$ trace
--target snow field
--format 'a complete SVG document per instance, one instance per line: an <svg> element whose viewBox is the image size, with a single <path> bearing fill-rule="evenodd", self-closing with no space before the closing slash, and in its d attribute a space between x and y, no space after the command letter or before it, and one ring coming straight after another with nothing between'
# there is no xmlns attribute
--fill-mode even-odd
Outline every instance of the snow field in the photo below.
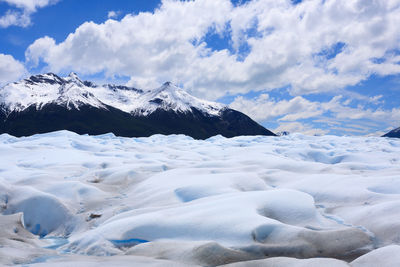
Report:
<svg viewBox="0 0 400 267"><path fill-rule="evenodd" d="M157 135L147 138L122 138L109 134L98 136L82 136L66 131L17 138L4 134L0 136L0 257L0 264L31 264L35 266L72 265L76 266L125 265L133 261L143 265L210 266L228 264L234 266L326 266L392 266L400 263L394 254L399 250L400 236L400 189L400 140L370 137L311 137L296 134L282 137L238 137L230 139L218 136L203 141L180 135L163 136Z"/></svg>

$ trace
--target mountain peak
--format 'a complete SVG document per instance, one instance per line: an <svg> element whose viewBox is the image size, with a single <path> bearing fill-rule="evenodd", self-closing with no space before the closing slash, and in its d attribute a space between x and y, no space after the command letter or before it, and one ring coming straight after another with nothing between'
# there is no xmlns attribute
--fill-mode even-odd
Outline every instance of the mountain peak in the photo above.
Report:
<svg viewBox="0 0 400 267"><path fill-rule="evenodd" d="M83 86L83 82L82 81L75 72L71 72L68 76L63 79L67 81L72 81L76 83L81 85L82 84Z"/></svg>
<svg viewBox="0 0 400 267"><path fill-rule="evenodd" d="M70 72L68 76L68 77L73 78L75 78L79 79L78 75L74 72Z"/></svg>
<svg viewBox="0 0 400 267"><path fill-rule="evenodd" d="M181 88L176 86L176 85L169 81L168 81L164 83L162 83L164 84L160 87L149 91L155 92L159 92L157 93L168 91L172 92L179 91L185 91Z"/></svg>
<svg viewBox="0 0 400 267"><path fill-rule="evenodd" d="M49 72L49 73L33 75L26 79L20 82L16 82L19 83L37 84L43 83L46 84L62 84L63 82L62 78L53 73Z"/></svg>
<svg viewBox="0 0 400 267"><path fill-rule="evenodd" d="M81 133L99 134L111 131L118 135L129 136L147 136L158 133L169 134L187 134L196 138L207 138L213 135L220 134L227 136L253 134L274 135L243 114L230 109L222 104L204 100L191 95L171 82L166 82L159 88L145 91L118 85L96 85L87 81L82 82L76 74L72 72L66 77L60 77L52 73L34 75L27 79L7 85L0 89L0 133L6 132L20 136L51 130L69 129Z"/></svg>
<svg viewBox="0 0 400 267"><path fill-rule="evenodd" d="M54 73L50 72L43 74L39 74L36 76L45 76L57 78L61 78L59 76Z"/></svg>
<svg viewBox="0 0 400 267"><path fill-rule="evenodd" d="M87 105L102 108L109 106L113 107L125 112L141 116L146 116L158 110L172 111L179 113L191 113L193 108L201 112L210 116L219 116L220 111L226 107L221 104L200 99L191 95L181 88L177 87L170 81L164 83L161 87L151 90L144 91L117 85L106 85L100 86L90 82L83 82L76 73L72 72L67 77L60 77L53 73L41 74L35 75L22 81L7 85L0 89L0 103L9 113L13 111L22 111L32 106L40 109L48 104L54 104L62 106L72 107L78 109L83 105Z"/></svg>
<svg viewBox="0 0 400 267"><path fill-rule="evenodd" d="M168 81L164 83L163 86L172 86L173 85L172 82Z"/></svg>

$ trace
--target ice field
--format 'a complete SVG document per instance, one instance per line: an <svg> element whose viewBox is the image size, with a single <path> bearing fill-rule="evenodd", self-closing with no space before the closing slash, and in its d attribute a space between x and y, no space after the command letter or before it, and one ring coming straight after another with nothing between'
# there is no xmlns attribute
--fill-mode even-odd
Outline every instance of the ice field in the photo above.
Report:
<svg viewBox="0 0 400 267"><path fill-rule="evenodd" d="M165 136L157 135L147 138L120 138L110 134L98 136L82 136L65 131L19 138L4 134L0 138L0 265L49 266L176 266L327 266L400 266L400 140L376 137L342 137L330 136L314 137L295 134L282 137L238 137L230 139L218 136L203 141L180 135Z"/></svg>

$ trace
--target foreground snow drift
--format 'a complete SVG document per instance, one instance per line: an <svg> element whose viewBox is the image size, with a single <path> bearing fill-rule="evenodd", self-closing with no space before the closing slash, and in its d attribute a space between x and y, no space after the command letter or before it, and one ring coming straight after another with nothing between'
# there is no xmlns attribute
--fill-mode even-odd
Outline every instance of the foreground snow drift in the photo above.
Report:
<svg viewBox="0 0 400 267"><path fill-rule="evenodd" d="M70 265L78 266L125 265L134 262L141 265L178 266L192 265L267 266L385 266L400 264L400 259L395 257L400 251L400 175L400 141L382 138L340 137L310 137L299 135L280 137L240 137L229 139L217 136L204 141L195 140L185 136L153 136L149 138L118 138L111 134L99 136L81 136L64 131L23 138L17 138L7 135L0 135L0 264L35 264L39 266Z"/></svg>

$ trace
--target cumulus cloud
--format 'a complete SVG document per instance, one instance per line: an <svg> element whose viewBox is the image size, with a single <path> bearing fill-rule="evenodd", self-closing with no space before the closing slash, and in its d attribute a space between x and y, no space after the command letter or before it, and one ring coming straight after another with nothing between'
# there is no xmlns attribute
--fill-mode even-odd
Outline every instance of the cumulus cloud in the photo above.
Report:
<svg viewBox="0 0 400 267"><path fill-rule="evenodd" d="M210 26L219 31L223 27L229 13L231 5L229 1L220 1L208 0L206 1L185 2L169 1L164 2L161 8L152 13L140 13L136 15L127 15L121 21L109 20L102 24L96 24L92 22L87 22L80 26L74 33L70 34L64 42L56 44L53 39L47 37L36 40L27 50L26 55L28 60L36 62L40 59L47 63L51 70L58 72L64 69L73 69L82 73L95 73L103 71L108 75L124 75L132 77L132 82L152 80L156 77L159 82L168 80L177 81L190 75L188 67L193 64L207 51L205 44L193 45L191 41L199 40L207 33Z"/></svg>
<svg viewBox="0 0 400 267"><path fill-rule="evenodd" d="M108 18L110 19L114 19L119 17L121 13L120 11L109 11L107 15Z"/></svg>
<svg viewBox="0 0 400 267"><path fill-rule="evenodd" d="M264 121L283 116L280 120L285 120L294 121L298 119L304 119L321 115L323 112L318 102L311 102L301 96L297 96L289 100L284 100L278 101L272 98L270 98L268 94L263 94L254 99L247 99L241 96L236 97L234 101L229 105L233 108L241 111L246 114L250 115L254 119L260 121Z"/></svg>
<svg viewBox="0 0 400 267"><path fill-rule="evenodd" d="M6 83L14 81L20 78L27 73L27 72L23 64L17 60L14 59L11 55L7 55L3 54L0 53L0 86L6 84Z"/></svg>
<svg viewBox="0 0 400 267"><path fill-rule="evenodd" d="M324 102L314 101L310 101L301 96L297 96L287 100L277 100L271 97L267 94L261 94L260 96L250 99L238 95L229 106L248 115L261 123L271 121L275 121L280 124L274 131L302 132L308 134L323 134L330 131L312 128L319 124L325 124L325 129L336 130L346 133L366 134L378 126L392 128L396 127L400 121L400 108L384 109L380 107L371 108L361 104L350 106L352 98L347 98L341 95L333 97L328 101ZM364 103L380 104L381 95L378 95L364 99ZM304 124L298 121L305 120L312 122ZM341 126L346 124L346 127Z"/></svg>
<svg viewBox="0 0 400 267"><path fill-rule="evenodd" d="M181 84L194 94L211 99L216 99L224 95L266 90L289 86L291 95L328 92L358 83L373 74L388 75L400 73L400 27L400 0L381 1L349 0L307 0L295 5L289 0L253 0L241 5L234 5L228 0L206 0L186 1L164 0L159 8L154 11L125 16L121 21L109 20L101 24L87 22L81 25L62 42L56 43L50 36L36 40L26 51L27 60L47 63L49 69L56 72L73 70L86 74L104 72L107 76L122 75L131 77L130 83L139 86L155 86L167 80ZM211 35L224 36L229 44L226 49L213 50L211 41L207 37Z"/></svg>
<svg viewBox="0 0 400 267"><path fill-rule="evenodd" d="M285 122L278 125L280 126L275 129L274 128L274 132L279 133L279 132L300 133L308 135L324 135L328 133L329 131L327 130L319 129L310 124L297 122Z"/></svg>
<svg viewBox="0 0 400 267"><path fill-rule="evenodd" d="M31 15L37 11L37 9L42 8L49 5L54 4L60 0L0 0L0 2L5 2L11 6L17 8L17 10L8 9L4 15L0 16L0 27L5 28L11 26L15 26L26 27L31 24Z"/></svg>

